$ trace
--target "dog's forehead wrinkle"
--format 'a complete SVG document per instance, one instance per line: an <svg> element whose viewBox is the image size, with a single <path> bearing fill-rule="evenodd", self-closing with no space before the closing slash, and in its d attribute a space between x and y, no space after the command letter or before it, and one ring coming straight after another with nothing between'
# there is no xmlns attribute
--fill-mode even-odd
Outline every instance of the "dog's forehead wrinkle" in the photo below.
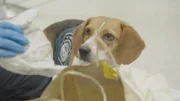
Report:
<svg viewBox="0 0 180 101"><path fill-rule="evenodd" d="M97 30L100 31L105 24L107 22L103 22Z"/></svg>
<svg viewBox="0 0 180 101"><path fill-rule="evenodd" d="M104 20L104 23L103 21L97 29L96 28L93 36L94 38L93 37L94 42L95 40L98 35L98 34L106 23Z"/></svg>

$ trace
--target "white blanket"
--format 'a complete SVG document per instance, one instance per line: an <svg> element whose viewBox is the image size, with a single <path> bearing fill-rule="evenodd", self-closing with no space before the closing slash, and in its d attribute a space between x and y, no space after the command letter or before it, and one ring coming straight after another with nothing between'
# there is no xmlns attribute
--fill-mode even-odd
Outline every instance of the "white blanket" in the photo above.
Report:
<svg viewBox="0 0 180 101"><path fill-rule="evenodd" d="M14 18L9 20L8 21L21 27L25 34L25 37L27 37L30 43L28 44L30 45L25 46L26 50L24 53L20 54L13 58L0 58L0 65L4 68L12 72L21 74L30 75L38 75L49 76L51 77L59 73L65 66L59 66L55 65L55 64L52 57L53 54L50 42L47 39L44 33L38 28L34 22L34 20L36 16L38 13L38 9L30 9L26 11Z"/></svg>
<svg viewBox="0 0 180 101"><path fill-rule="evenodd" d="M130 65L121 65L119 70L119 74L121 78L125 89L125 93L126 101L180 101L180 92L179 94L176 92L179 92L174 90L174 91L169 89L168 85L164 77L160 74L155 75L151 75L144 71L136 68ZM179 95L179 99L178 97Z"/></svg>

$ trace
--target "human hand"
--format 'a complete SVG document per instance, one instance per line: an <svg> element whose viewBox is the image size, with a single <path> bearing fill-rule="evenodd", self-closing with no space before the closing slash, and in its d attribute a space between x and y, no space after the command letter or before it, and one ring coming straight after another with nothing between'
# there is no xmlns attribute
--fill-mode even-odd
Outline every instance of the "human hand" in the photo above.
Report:
<svg viewBox="0 0 180 101"><path fill-rule="evenodd" d="M24 37L24 32L17 26L13 24L6 22L0 22L0 58L3 57L15 57L17 53L24 52L24 48L23 45L25 45L29 43L28 39Z"/></svg>

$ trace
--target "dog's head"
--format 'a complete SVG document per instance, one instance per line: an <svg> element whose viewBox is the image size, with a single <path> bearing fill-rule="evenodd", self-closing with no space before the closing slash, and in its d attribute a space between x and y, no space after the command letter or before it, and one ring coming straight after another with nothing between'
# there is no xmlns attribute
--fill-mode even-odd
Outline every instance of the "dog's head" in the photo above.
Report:
<svg viewBox="0 0 180 101"><path fill-rule="evenodd" d="M144 42L136 31L129 25L123 21L116 19L100 16L98 17L90 18L84 22L80 25L78 27L74 32L73 34L72 45L73 43L72 48L74 55L78 57L80 59L87 62L95 62L96 60L97 54L98 52L98 58L101 60L109 60L111 59L109 54L108 54L107 50L98 39L102 39L100 40L105 43L106 46L108 46L109 50L112 54L118 64L128 64L134 61L140 55L142 51L145 47L145 43Z"/></svg>

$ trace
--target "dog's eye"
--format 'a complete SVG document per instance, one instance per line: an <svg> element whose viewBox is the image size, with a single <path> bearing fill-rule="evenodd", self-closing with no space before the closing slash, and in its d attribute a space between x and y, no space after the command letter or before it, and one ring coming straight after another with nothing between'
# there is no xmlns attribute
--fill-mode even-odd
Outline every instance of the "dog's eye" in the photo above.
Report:
<svg viewBox="0 0 180 101"><path fill-rule="evenodd" d="M92 31L88 28L86 28L85 31L85 33L89 35L91 32Z"/></svg>
<svg viewBox="0 0 180 101"><path fill-rule="evenodd" d="M114 40L114 36L112 34L108 33L107 33L103 35L103 40L107 40L110 41Z"/></svg>

